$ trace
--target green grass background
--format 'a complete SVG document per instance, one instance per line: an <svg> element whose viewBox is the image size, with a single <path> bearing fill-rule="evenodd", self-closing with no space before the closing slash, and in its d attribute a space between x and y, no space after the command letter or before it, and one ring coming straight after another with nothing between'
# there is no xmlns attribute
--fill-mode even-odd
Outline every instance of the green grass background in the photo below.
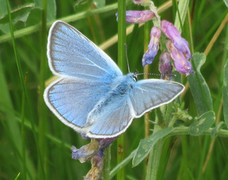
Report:
<svg viewBox="0 0 228 180"><path fill-rule="evenodd" d="M79 147L90 142L82 139L76 132L61 123L48 109L44 103L42 94L45 87L45 83L52 75L47 65L46 48L48 30L51 24L57 19L64 20L75 27L96 44L99 45L118 34L118 25L115 15L118 6L116 1L68 0L63 1L57 0L0 0L0 125L0 179L81 179L90 170L90 161L83 164L71 158L71 145ZM214 111L217 122L227 122L228 115L226 89L224 85L228 79L228 74L224 67L228 59L228 43L227 8L223 0L190 0L187 15L182 28L182 36L189 41L192 52L205 52L207 56L206 60L201 68L201 72L209 88L213 104L212 111ZM214 139L209 136L176 135L165 139L161 152L156 179L228 179L228 137L218 137ZM131 71L144 72L141 63L141 59L144 52L144 44L147 40L152 23L148 22L145 26L135 25L133 31L126 37L128 57ZM134 120L125 134L123 144L124 153L122 159L127 158L145 136L144 118ZM114 175L114 179L145 179L148 166L145 160L133 168L130 160L124 167L123 177ZM194 100L194 93L187 87L187 90L178 102L181 102L180 108L188 113L193 118L201 114ZM172 0L173 6L167 8L160 13L162 19L166 19L174 23L177 10L176 2ZM111 146L111 170L119 164L117 142L115 141ZM116 41L111 45L104 51L117 62L118 56L118 45ZM156 57L153 64L148 68L151 73L158 73L158 57ZM140 6L134 5L131 1L127 1L126 9L143 10ZM155 6L160 7L169 1L165 0L154 0ZM190 125L192 121L182 122L180 117L180 123L175 125L181 127ZM188 79L183 76L182 81L188 87ZM220 123L223 129L228 129L225 124ZM152 111L151 121L155 115ZM216 35L219 26L221 31ZM215 35L215 41L211 41ZM154 129L152 123L150 128ZM211 128L215 127L215 122Z"/></svg>

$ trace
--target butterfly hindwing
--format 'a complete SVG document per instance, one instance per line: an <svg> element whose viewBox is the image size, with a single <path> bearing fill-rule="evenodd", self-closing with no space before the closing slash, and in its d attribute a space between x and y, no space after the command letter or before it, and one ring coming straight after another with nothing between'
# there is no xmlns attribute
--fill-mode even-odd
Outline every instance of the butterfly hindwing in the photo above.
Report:
<svg viewBox="0 0 228 180"><path fill-rule="evenodd" d="M94 123L91 127L88 133L88 136L98 138L106 138L115 137L123 133L131 123L133 119L135 116L134 111L132 108L131 103L128 97L129 96L122 96L120 95L117 97L108 104L100 114L96 117L96 121Z"/></svg>
<svg viewBox="0 0 228 180"><path fill-rule="evenodd" d="M57 80L46 88L44 94L44 98L46 103L50 109L63 123L77 131L77 132L84 133L82 129L85 125L87 118L89 112L93 109L95 105L100 99L104 94L106 92L110 89L109 85L105 83L96 82L80 79L65 77Z"/></svg>

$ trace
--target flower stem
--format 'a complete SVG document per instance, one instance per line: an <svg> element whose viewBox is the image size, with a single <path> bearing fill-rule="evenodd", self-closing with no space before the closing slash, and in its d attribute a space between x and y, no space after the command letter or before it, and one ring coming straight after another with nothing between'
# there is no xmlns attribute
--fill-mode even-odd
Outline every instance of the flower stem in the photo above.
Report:
<svg viewBox="0 0 228 180"><path fill-rule="evenodd" d="M122 0L118 0L118 65L123 72L124 73L126 73L127 65L125 59L125 46L124 46L126 42L126 13L125 15L126 9L126 2ZM117 139L117 164L118 164L123 161L124 157L124 149L125 139L125 135L123 135ZM124 168L122 169L117 174L117 180L121 180L124 179Z"/></svg>
<svg viewBox="0 0 228 180"><path fill-rule="evenodd" d="M103 162L103 170L102 177L103 175L102 179L104 180L108 180L111 179L110 176L110 170L111 154L111 145L105 149L104 157Z"/></svg>
<svg viewBox="0 0 228 180"><path fill-rule="evenodd" d="M148 48L148 46L150 38L150 25L149 23L145 23L144 28L144 51L145 53ZM150 116L149 118L149 113L146 113L144 117L145 129L145 137L148 137L149 135L149 120ZM148 79L149 77L149 65L145 65L147 66L144 66L144 79Z"/></svg>

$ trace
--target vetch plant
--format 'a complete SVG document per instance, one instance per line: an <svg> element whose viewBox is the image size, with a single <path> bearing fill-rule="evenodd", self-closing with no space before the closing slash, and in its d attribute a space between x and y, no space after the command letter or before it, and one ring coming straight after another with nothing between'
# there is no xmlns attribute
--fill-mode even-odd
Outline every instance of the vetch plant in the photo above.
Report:
<svg viewBox="0 0 228 180"><path fill-rule="evenodd" d="M165 20L160 21L160 17L157 12L157 10L153 2L148 0L145 1L132 1L136 4L148 7L150 8L150 10L136 11L131 11L133 10L126 11L126 21L129 23L143 23L147 21L152 20L155 25L151 28L150 37L150 41L148 47L148 49L143 56L142 61L142 65L144 66L148 64L152 64L153 61L157 54L161 43L166 44L166 49L161 49L162 53L161 54L165 53L169 53L174 62L175 69L179 72L183 74L189 75L194 72L190 61L191 57L191 53L190 51L188 42L182 37L180 33L175 26L171 23ZM160 67L159 71L165 73L170 72L170 68L165 70L166 65L161 64L165 61L160 61ZM172 74L162 74L161 77L163 78L172 79ZM165 35L169 39L164 42L160 42L161 37ZM162 59L164 58L159 58Z"/></svg>

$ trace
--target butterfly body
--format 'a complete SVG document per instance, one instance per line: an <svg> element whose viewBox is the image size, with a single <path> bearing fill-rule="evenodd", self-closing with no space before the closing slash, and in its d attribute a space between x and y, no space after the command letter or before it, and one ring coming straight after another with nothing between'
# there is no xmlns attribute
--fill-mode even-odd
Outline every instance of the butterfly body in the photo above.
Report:
<svg viewBox="0 0 228 180"><path fill-rule="evenodd" d="M92 138L111 138L121 135L129 126L134 118L139 118L145 113L160 106L171 102L184 90L184 86L180 83L156 79L151 79L136 81L136 75L132 73L124 75L112 59L99 48L89 40L76 29L69 25L61 21L56 21L52 26L49 33L47 52L49 66L52 72L60 78L52 83L45 89L44 96L45 101L50 110L65 124L84 136Z"/></svg>
<svg viewBox="0 0 228 180"><path fill-rule="evenodd" d="M113 106L116 105L114 104L119 105L119 102L123 101L125 98L129 98L131 91L134 87L135 82L133 78L133 73L129 73L128 75L122 76L117 77L110 85L111 86L109 91L105 92L105 95L101 98L88 115L86 123L86 126L91 126L95 121L99 121L99 118L103 118L103 117L107 110L108 111L114 111L118 108L120 108L120 106Z"/></svg>

